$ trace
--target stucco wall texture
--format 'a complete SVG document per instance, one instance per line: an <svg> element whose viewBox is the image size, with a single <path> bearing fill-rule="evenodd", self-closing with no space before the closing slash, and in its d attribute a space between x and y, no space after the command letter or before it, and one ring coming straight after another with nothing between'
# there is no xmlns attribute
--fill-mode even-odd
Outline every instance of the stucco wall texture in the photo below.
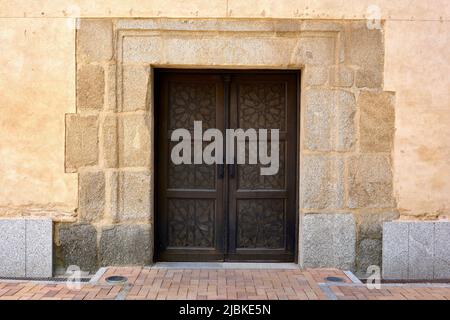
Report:
<svg viewBox="0 0 450 320"><path fill-rule="evenodd" d="M384 90L396 92L395 116L396 126L393 156L394 188L398 208L403 219L450 216L450 87L450 2L446 0L400 0L396 1L384 0L324 0L320 1L304 0L249 0L211 0L87 1L16 1L0 0L0 216L37 215L50 215L57 221L75 221L78 198L77 174L64 173L65 134L64 120L66 113L75 113L75 37L77 17L162 17L185 18L250 18L269 19L273 18L308 19L365 19L371 5L378 5L384 21L385 44Z"/></svg>

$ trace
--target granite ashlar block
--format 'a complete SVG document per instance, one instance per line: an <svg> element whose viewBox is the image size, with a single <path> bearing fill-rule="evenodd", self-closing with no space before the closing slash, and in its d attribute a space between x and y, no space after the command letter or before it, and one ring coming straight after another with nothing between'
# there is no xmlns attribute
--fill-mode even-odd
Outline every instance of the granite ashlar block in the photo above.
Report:
<svg viewBox="0 0 450 320"><path fill-rule="evenodd" d="M52 244L53 246L52 221L50 218L9 218L0 220L0 276L5 277L27 277L31 278L42 277L52 277Z"/></svg>
<svg viewBox="0 0 450 320"><path fill-rule="evenodd" d="M382 275L384 279L408 279L408 250L409 224L405 222L400 223L395 221L396 222L384 222L383 227L382 261Z"/></svg>
<svg viewBox="0 0 450 320"><path fill-rule="evenodd" d="M407 280L439 280L450 279L450 221L390 221L383 224L383 269L382 273L384 279Z"/></svg>
<svg viewBox="0 0 450 320"><path fill-rule="evenodd" d="M52 252L53 227L52 220L48 218L38 219L26 219L26 277L52 277Z"/></svg>
<svg viewBox="0 0 450 320"><path fill-rule="evenodd" d="M0 219L0 276L5 277L24 277L26 268L25 249L25 232L26 224L25 219L17 218L19 219Z"/></svg>

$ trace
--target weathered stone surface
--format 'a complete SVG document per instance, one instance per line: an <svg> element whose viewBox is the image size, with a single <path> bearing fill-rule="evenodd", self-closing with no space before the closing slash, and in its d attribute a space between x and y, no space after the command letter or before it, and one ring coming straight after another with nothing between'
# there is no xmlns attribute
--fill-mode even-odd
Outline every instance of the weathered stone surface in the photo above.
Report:
<svg viewBox="0 0 450 320"><path fill-rule="evenodd" d="M133 220L132 221L137 220L147 222L151 220L152 196L152 181L150 172L120 172L118 175L119 182L118 183L119 188L118 199L118 211L117 218L120 222Z"/></svg>
<svg viewBox="0 0 450 320"><path fill-rule="evenodd" d="M105 100L104 104L105 106L105 110L115 112L117 109L117 102L116 104L117 95L116 88L117 90L116 75L116 65L114 64L108 64L105 68Z"/></svg>
<svg viewBox="0 0 450 320"><path fill-rule="evenodd" d="M301 37L298 52L298 62L302 61L302 64L321 65L330 65L334 63L335 57L335 50L334 39L330 37Z"/></svg>
<svg viewBox="0 0 450 320"><path fill-rule="evenodd" d="M346 64L351 64L359 66L360 68L356 73L356 77L355 81L357 87L378 88L382 86L382 79L384 67L384 47L382 30L378 29L368 29L365 21L349 24L347 27L345 37L345 44Z"/></svg>
<svg viewBox="0 0 450 320"><path fill-rule="evenodd" d="M302 208L307 209L342 208L344 204L344 162L343 158L337 156L305 155L303 158L303 164L301 170L301 193Z"/></svg>
<svg viewBox="0 0 450 320"><path fill-rule="evenodd" d="M385 222L383 225L382 264L383 264L382 271L382 277L385 279L408 279L408 250L409 224L406 222L400 222L396 221L394 222Z"/></svg>
<svg viewBox="0 0 450 320"><path fill-rule="evenodd" d="M433 279L434 273L433 269L434 251L434 223L430 222L409 222L409 236L408 259L408 278L421 280L426 279Z"/></svg>
<svg viewBox="0 0 450 320"><path fill-rule="evenodd" d="M152 259L152 248L153 248L150 229L150 225L117 225L103 228L100 243L100 257L102 266L119 265L145 265L151 263Z"/></svg>
<svg viewBox="0 0 450 320"><path fill-rule="evenodd" d="M331 37L276 37L278 36L260 38L252 35L242 34L238 37L226 37L227 49L227 54L224 54L224 38L213 34L205 34L200 38L195 36L177 34L170 37L146 36L123 37L123 62L128 63L144 63L151 64L162 63L166 64L203 65L207 61L216 65L232 65L236 66L253 65L266 65L279 66L312 64L317 65L330 65L335 63L335 39Z"/></svg>
<svg viewBox="0 0 450 320"><path fill-rule="evenodd" d="M350 87L353 85L354 79L354 73L352 69L348 67L340 65L336 66L334 66L330 68L330 85L332 86L343 87Z"/></svg>
<svg viewBox="0 0 450 320"><path fill-rule="evenodd" d="M78 61L91 62L96 62L107 61L111 59L113 55L113 33L111 20L105 19L79 19L79 28L77 31L77 57Z"/></svg>
<svg viewBox="0 0 450 320"><path fill-rule="evenodd" d="M53 269L53 224L51 218L35 218L31 219L26 219L26 277L52 277Z"/></svg>
<svg viewBox="0 0 450 320"><path fill-rule="evenodd" d="M382 241L378 239L364 239L359 242L357 256L357 271L362 274L366 274L369 266L373 265L377 266L381 268L382 262Z"/></svg>
<svg viewBox="0 0 450 320"><path fill-rule="evenodd" d="M75 172L80 167L94 165L98 163L98 125L97 116L85 116L74 114L66 114L66 172Z"/></svg>
<svg viewBox="0 0 450 320"><path fill-rule="evenodd" d="M61 247L61 257L66 268L71 265L77 265L81 270L94 272L97 268L97 231L92 225L86 224L77 224L63 227L59 230L59 235Z"/></svg>
<svg viewBox="0 0 450 320"><path fill-rule="evenodd" d="M152 63L157 63L162 61L163 51L162 52L163 44L163 39L160 37L151 36L145 37L129 36L123 38L123 45L122 43L123 51L123 62L132 62L130 63L142 62L151 64Z"/></svg>
<svg viewBox="0 0 450 320"><path fill-rule="evenodd" d="M355 265L355 252L356 230L354 218L352 214L309 214L304 217L303 244L303 263L304 267L334 267L346 270L353 270Z"/></svg>
<svg viewBox="0 0 450 320"><path fill-rule="evenodd" d="M359 96L358 101L358 106L360 110L360 147L362 152L390 152L393 144L395 125L394 93L390 92L376 92L362 91Z"/></svg>
<svg viewBox="0 0 450 320"><path fill-rule="evenodd" d="M394 207L393 193L392 176L389 154L364 154L351 157L349 163L348 200L348 204L350 208L387 208Z"/></svg>
<svg viewBox="0 0 450 320"><path fill-rule="evenodd" d="M102 145L103 165L107 168L114 168L118 167L118 118L113 115L109 115L104 118L102 125Z"/></svg>
<svg viewBox="0 0 450 320"><path fill-rule="evenodd" d="M105 206L105 179L104 172L100 171L101 172L84 172L79 174L79 208L80 220L86 222L94 222L102 218Z"/></svg>
<svg viewBox="0 0 450 320"><path fill-rule="evenodd" d="M356 102L353 94L349 92L341 90L315 89L309 89L305 95L306 108L305 131L305 147L310 150L327 151L337 150L340 151L350 150L354 144L355 138L355 129L354 118L356 110Z"/></svg>
<svg viewBox="0 0 450 320"><path fill-rule="evenodd" d="M435 250L434 257L434 264L433 268L434 272L434 279L450 279L450 221L443 221L441 222L435 222L434 246Z"/></svg>
<svg viewBox="0 0 450 320"><path fill-rule="evenodd" d="M119 199L118 195L120 194L119 185L119 172L108 171L105 174L106 185L109 186L106 190L107 194L105 200L105 218L109 219L110 223L118 223L118 217Z"/></svg>
<svg viewBox="0 0 450 320"><path fill-rule="evenodd" d="M26 261L25 257L26 239L25 231L26 229L26 224L25 219L18 218L16 219L0 219L0 276L5 277L22 277L26 276Z"/></svg>
<svg viewBox="0 0 450 320"><path fill-rule="evenodd" d="M307 66L307 67L304 74L305 80L305 84L309 86L318 86L323 85L327 82L328 78L328 72L326 67L320 66Z"/></svg>
<svg viewBox="0 0 450 320"><path fill-rule="evenodd" d="M101 110L104 105L105 81L105 76L103 67L96 65L82 65L77 71L77 89L76 93L77 97L77 110Z"/></svg>
<svg viewBox="0 0 450 320"><path fill-rule="evenodd" d="M383 85L383 75L382 70L366 69L360 69L356 71L355 83L358 88L381 88Z"/></svg>
<svg viewBox="0 0 450 320"><path fill-rule="evenodd" d="M147 65L123 65L123 100L122 111L148 110L149 104L151 100L149 87L150 83L150 67Z"/></svg>
<svg viewBox="0 0 450 320"><path fill-rule="evenodd" d="M337 90L337 103L335 112L337 139L336 144L334 149L338 151L347 151L351 150L355 143L356 138L355 137L356 133L354 120L356 111L356 101L354 96L351 92L345 91Z"/></svg>
<svg viewBox="0 0 450 320"><path fill-rule="evenodd" d="M121 167L147 167L150 165L151 153L151 122L149 114L137 114L135 115L127 115L119 118L119 162Z"/></svg>
<svg viewBox="0 0 450 320"><path fill-rule="evenodd" d="M367 210L363 210L357 217L358 223L358 228L359 238L363 239L365 238L378 239L382 239L382 228L384 222L395 220L399 217L399 213L396 211L376 212L372 212Z"/></svg>

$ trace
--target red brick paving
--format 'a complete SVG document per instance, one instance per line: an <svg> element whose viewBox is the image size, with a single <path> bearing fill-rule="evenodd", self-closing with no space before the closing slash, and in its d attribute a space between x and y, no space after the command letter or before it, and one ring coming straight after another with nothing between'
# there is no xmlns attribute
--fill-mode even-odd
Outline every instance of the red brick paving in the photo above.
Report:
<svg viewBox="0 0 450 320"><path fill-rule="evenodd" d="M97 283L81 283L79 289L69 289L65 283L43 283L28 281L8 281L0 280L0 300L70 300L111 299L132 299L169 300L184 299L193 300L238 299L249 300L253 299L266 300L290 299L297 300L338 299L346 300L415 299L435 299L450 300L450 286L435 286L393 285L383 284L381 289L369 289L363 284L353 284L343 271L335 269L310 269L304 270L294 269L198 269L147 268L128 267L110 267ZM122 275L128 277L128 283L120 285L109 285L104 279L110 275ZM343 277L346 283L327 283L329 290L323 290L324 278L330 276Z"/></svg>

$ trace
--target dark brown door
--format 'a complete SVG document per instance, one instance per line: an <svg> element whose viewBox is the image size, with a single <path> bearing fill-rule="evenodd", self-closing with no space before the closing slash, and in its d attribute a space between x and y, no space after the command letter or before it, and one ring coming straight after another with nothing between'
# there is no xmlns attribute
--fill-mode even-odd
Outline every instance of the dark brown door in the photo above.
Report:
<svg viewBox="0 0 450 320"><path fill-rule="evenodd" d="M295 261L297 158L297 96L298 80L295 72L179 71L166 69L155 71L156 113L157 124L156 145L156 259L161 261ZM194 121L202 121L203 129L216 128L225 134L225 129L280 129L279 160L279 169L276 175L260 175L260 164L228 164L224 165L190 164L173 165L170 156L172 147L179 142L170 142L172 131L179 128L189 129L192 135Z"/></svg>

